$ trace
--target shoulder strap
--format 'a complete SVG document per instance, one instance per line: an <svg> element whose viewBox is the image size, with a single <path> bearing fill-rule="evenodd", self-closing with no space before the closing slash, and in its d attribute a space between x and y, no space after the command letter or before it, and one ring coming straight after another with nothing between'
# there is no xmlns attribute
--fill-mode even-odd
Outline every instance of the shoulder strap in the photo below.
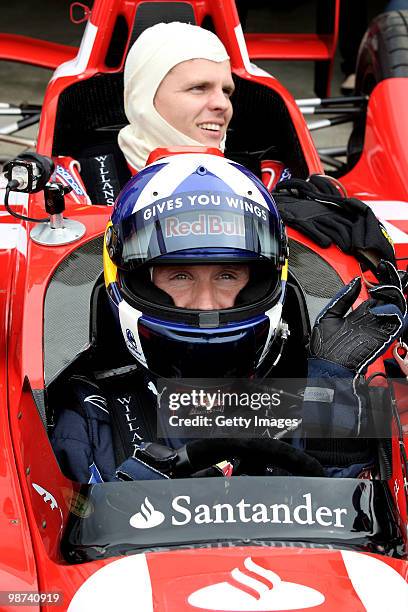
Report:
<svg viewBox="0 0 408 612"><path fill-rule="evenodd" d="M117 143L116 142L95 145L83 151L80 155L79 160L81 167L81 175L86 186L89 197L94 204L105 205L112 206L122 186L128 181L131 176L124 157Z"/></svg>
<svg viewBox="0 0 408 612"><path fill-rule="evenodd" d="M129 375L116 376L112 378L107 378L99 381L105 395L108 399L112 430L112 434L116 460L118 465L133 454L136 447L143 441L154 442L156 438L155 411L145 392L143 383L134 372Z"/></svg>
<svg viewBox="0 0 408 612"><path fill-rule="evenodd" d="M69 382L71 398L73 395L74 401L69 403L69 408L77 412L87 421L91 419L109 424L111 428L115 459L118 466L127 458L133 455L136 446L142 441L153 441L157 440L154 407L144 391L143 383L135 376L126 374L98 380L98 384L83 376L73 376Z"/></svg>

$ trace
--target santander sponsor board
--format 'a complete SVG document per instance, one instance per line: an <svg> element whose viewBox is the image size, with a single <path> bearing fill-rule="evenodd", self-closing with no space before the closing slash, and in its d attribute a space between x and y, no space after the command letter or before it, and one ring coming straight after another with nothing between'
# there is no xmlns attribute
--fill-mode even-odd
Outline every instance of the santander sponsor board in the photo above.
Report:
<svg viewBox="0 0 408 612"><path fill-rule="evenodd" d="M86 521L81 521L80 530L73 521L72 530L66 537L74 559L83 560L92 546L92 551L97 550L98 559L116 551L119 545L127 550L194 543L201 547L217 541L290 541L321 543L360 545L364 542L375 549L388 543L391 537L383 511L383 487L381 483L349 479L337 480L294 477L290 479L283 477L268 478L243 476L239 478L175 479L129 482L125 496L116 483L106 483L106 487L89 489L89 500L94 510ZM115 537L110 540L112 525L115 525Z"/></svg>
<svg viewBox="0 0 408 612"><path fill-rule="evenodd" d="M182 527L190 524L203 525L213 524L217 525L239 523L291 525L311 526L315 525L326 528L345 529L344 520L347 516L347 508L322 506L314 506L311 492L302 495L304 502L293 506L286 503L265 504L261 502L255 503L249 503L243 498L235 504L227 503L207 504L203 503L194 505L189 495L180 495L174 498L171 503L171 525L175 527ZM153 516L157 516L157 511L150 502L145 500L141 510L130 518L130 524L138 529L149 528L161 524L165 519L165 515L159 511L163 518L160 522L153 521Z"/></svg>

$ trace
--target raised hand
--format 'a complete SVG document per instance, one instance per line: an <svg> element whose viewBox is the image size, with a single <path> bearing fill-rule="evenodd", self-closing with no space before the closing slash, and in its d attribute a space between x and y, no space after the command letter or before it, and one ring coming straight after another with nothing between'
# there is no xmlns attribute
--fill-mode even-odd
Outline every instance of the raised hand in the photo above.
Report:
<svg viewBox="0 0 408 612"><path fill-rule="evenodd" d="M407 310L407 304L401 288L398 274L390 263L386 265L382 278L386 283L380 284L369 290L370 298L361 304L354 310L346 314L357 299L361 289L361 279L358 277L354 279L337 294L317 318L311 337L309 352L312 358L322 359L342 366L353 372L358 373L364 372L368 365L387 350L403 329ZM395 276L390 267L395 271Z"/></svg>

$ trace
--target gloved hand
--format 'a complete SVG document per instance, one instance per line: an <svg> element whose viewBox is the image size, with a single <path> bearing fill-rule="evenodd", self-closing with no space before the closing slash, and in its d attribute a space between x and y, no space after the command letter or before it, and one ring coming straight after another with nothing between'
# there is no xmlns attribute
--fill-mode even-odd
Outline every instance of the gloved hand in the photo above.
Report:
<svg viewBox="0 0 408 612"><path fill-rule="evenodd" d="M375 275L381 285L394 285L400 288L404 294L408 289L408 266L406 271L402 270L396 270L394 266L387 261L382 260L375 271Z"/></svg>
<svg viewBox="0 0 408 612"><path fill-rule="evenodd" d="M383 284L400 284L402 292L406 294L408 287L408 271L396 270L387 262L381 261L377 269L376 274L377 279ZM399 343L397 343L393 350L393 355L403 374L408 378L408 346L403 340L408 338L408 323L407 323L401 333L401 338ZM403 355L400 354L399 350L403 350Z"/></svg>
<svg viewBox="0 0 408 612"><path fill-rule="evenodd" d="M361 304L353 311L346 315L360 293L362 280L358 277L354 279L336 295L318 317L312 332L309 350L311 358L323 360L339 365L355 373L361 373L365 371L366 367L386 350L403 329L407 308L406 300L402 292L397 271L392 272L392 265L386 262L386 274L395 281L395 284L380 284L369 290L370 298Z"/></svg>
<svg viewBox="0 0 408 612"><path fill-rule="evenodd" d="M292 179L278 183L275 188L273 195L284 223L303 233L324 249L334 243L347 253L353 254L358 258L362 258L361 253L367 250L374 251L380 258L395 262L395 255L392 243L384 227L376 217L368 205L358 199L343 197L329 180L319 176L312 175L308 181L297 179Z"/></svg>

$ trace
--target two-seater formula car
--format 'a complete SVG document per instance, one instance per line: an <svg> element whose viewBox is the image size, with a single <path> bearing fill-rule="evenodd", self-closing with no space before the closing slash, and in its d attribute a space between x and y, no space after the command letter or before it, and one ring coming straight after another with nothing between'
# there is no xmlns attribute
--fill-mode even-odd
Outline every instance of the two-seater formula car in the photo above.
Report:
<svg viewBox="0 0 408 612"><path fill-rule="evenodd" d="M389 438L376 441L376 469L364 479L332 479L307 476L200 478L79 485L62 475L48 437L59 409L61 384L87 362L100 372L116 366L131 367L102 324L107 313L102 276L102 238L114 199L128 172L116 143L117 131L125 122L122 97L122 69L130 43L145 27L164 20L187 21L214 28L228 49L236 83L233 117L225 154L249 164L258 153L272 147L297 177L324 171L301 111L289 92L275 79L251 63L233 1L143 2L136 0L95 0L79 51L10 36L1 40L0 57L45 65L58 66L47 88L39 129L37 152L54 158L59 183L73 188L65 197L64 222L54 209L52 225L12 217L3 205L0 212L1 285L0 290L0 500L1 514L0 605L4 610L16 605L33 609L173 611L196 610L408 610L408 494L406 446L408 435L408 408L403 380L398 388L400 402L387 401L384 410L390 420ZM408 159L406 155L408 120L403 111L408 89L407 78L389 78L372 88L364 115L364 140L342 180L349 193L368 201L394 238L398 258L408 257ZM334 246L322 250L297 231L289 230L290 247L289 282L298 301L303 336L307 337L317 313L338 290L361 271L358 262ZM14 213L33 219L44 218L44 191L31 193L9 192L8 205ZM247 40L252 57L273 57L273 39L260 37ZM369 368L369 375L385 371L382 359Z"/></svg>

